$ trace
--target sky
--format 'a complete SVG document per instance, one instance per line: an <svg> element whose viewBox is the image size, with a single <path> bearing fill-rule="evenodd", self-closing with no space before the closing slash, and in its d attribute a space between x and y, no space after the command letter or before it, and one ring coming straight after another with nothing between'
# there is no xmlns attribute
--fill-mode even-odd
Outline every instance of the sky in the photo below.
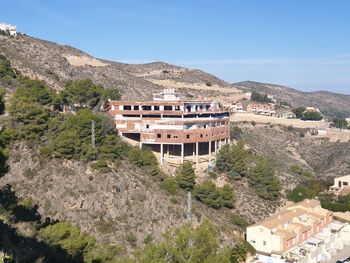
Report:
<svg viewBox="0 0 350 263"><path fill-rule="evenodd" d="M151 0L1 0L0 13L0 20L18 26L18 30L32 36L73 46L99 58L130 63L145 63L155 61L162 61L191 68L198 68L213 74L231 83L248 80L279 84L306 91L325 90L350 94L350 1L344 0Z"/></svg>

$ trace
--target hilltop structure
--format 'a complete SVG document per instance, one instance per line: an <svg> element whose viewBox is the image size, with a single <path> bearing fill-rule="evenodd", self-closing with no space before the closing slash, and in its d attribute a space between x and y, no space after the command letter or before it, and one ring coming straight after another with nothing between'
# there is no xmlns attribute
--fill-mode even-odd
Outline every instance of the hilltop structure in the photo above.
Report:
<svg viewBox="0 0 350 263"><path fill-rule="evenodd" d="M115 120L116 128L121 136L139 143L140 147L146 145L156 152L160 153L160 163L163 164L164 160L176 159L183 163L185 159L192 160L198 165L199 158L204 158L210 162L217 151L222 145L228 143L230 136L229 120L230 118L229 112L221 110L218 103L206 100L182 100L179 94L172 89L165 89L164 92L154 94L153 101L110 101L110 106L109 113Z"/></svg>
<svg viewBox="0 0 350 263"><path fill-rule="evenodd" d="M0 23L0 31L2 31L6 34L10 35L11 36L17 36L17 27L9 24L4 23Z"/></svg>
<svg viewBox="0 0 350 263"><path fill-rule="evenodd" d="M329 191L337 195L346 195L350 194L350 175L346 175L348 176L345 176L334 178L334 185L330 186Z"/></svg>

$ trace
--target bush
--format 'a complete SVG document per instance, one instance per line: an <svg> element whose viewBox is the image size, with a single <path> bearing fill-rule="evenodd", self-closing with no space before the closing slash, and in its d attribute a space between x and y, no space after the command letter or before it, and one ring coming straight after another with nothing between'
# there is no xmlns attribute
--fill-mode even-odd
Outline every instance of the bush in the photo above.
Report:
<svg viewBox="0 0 350 263"><path fill-rule="evenodd" d="M106 173L110 172L110 170L106 161L107 160L101 159L96 161L92 163L91 163L90 167L93 169L98 171L102 173Z"/></svg>
<svg viewBox="0 0 350 263"><path fill-rule="evenodd" d="M169 194L173 196L177 194L179 190L179 185L176 179L172 177L168 177L170 178L166 178L162 183L162 186Z"/></svg>
<svg viewBox="0 0 350 263"><path fill-rule="evenodd" d="M254 91L253 91L251 95L251 100L256 102L271 103L272 101L266 94L262 94L258 92Z"/></svg>
<svg viewBox="0 0 350 263"><path fill-rule="evenodd" d="M231 222L235 225L243 228L247 227L249 224L245 218L238 214L233 214L231 218Z"/></svg>

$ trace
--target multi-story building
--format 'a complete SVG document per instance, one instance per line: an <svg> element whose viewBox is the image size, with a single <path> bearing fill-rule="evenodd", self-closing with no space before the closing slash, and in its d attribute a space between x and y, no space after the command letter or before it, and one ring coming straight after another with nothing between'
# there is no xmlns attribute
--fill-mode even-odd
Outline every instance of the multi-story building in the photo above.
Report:
<svg viewBox="0 0 350 263"><path fill-rule="evenodd" d="M283 255L288 251L305 242L319 233L333 221L333 213L321 207L319 200L304 200L304 201L288 206L274 216L247 228L247 240L257 251L259 253L267 255Z"/></svg>
<svg viewBox="0 0 350 263"><path fill-rule="evenodd" d="M176 159L182 162L186 159L193 160L197 165L200 158L206 157L210 163L220 146L228 142L230 137L229 112L221 110L218 103L212 101L202 100L182 100L179 94L175 93L173 89L168 89L161 93L155 94L153 101L110 101L110 105L109 114L114 118L117 130L122 137L130 139L142 145L146 145L159 154L161 164L168 159Z"/></svg>

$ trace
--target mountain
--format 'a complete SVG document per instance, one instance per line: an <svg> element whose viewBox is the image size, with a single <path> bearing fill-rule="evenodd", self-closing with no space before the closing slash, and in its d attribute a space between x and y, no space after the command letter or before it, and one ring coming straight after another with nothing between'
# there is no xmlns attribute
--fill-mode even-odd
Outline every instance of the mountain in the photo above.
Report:
<svg viewBox="0 0 350 263"><path fill-rule="evenodd" d="M350 95L339 94L325 91L309 92L304 92L288 87L279 85L255 82L251 81L244 81L242 82L234 83L233 86L240 90L247 91L255 91L264 93L271 94L276 98L284 101L290 103L294 107L305 106L311 106L316 107L320 109L323 114L330 116L339 116L346 117L350 116Z"/></svg>

